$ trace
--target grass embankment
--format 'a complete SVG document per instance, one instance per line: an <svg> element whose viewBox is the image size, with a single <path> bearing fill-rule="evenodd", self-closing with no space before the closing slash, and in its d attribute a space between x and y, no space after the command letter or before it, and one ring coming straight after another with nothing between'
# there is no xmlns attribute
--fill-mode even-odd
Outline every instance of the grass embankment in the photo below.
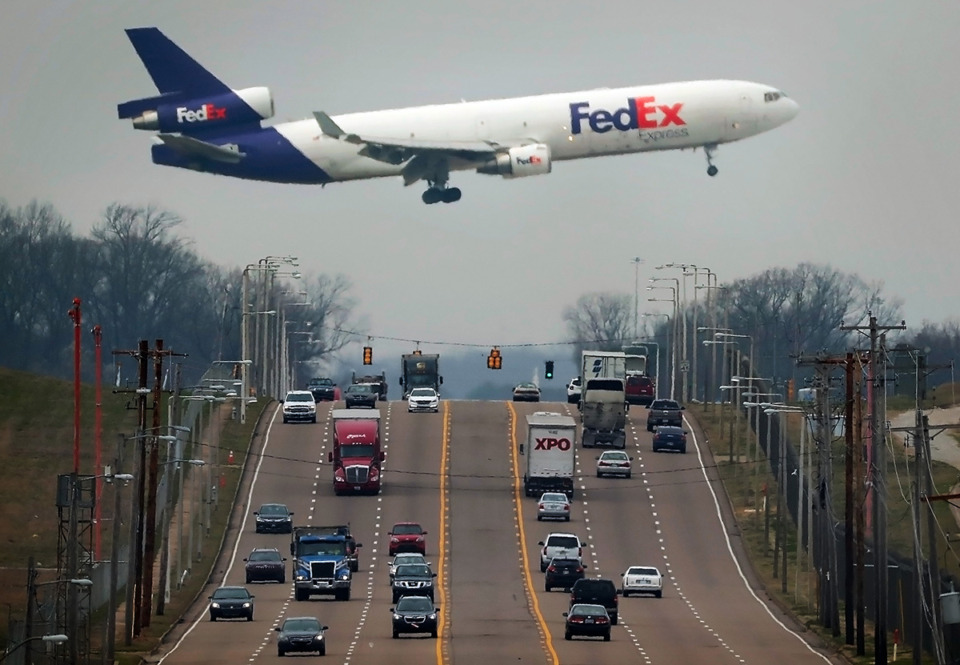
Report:
<svg viewBox="0 0 960 665"><path fill-rule="evenodd" d="M735 514L751 564L772 600L796 617L800 624L815 632L853 663L873 664L873 626L867 621L865 641L866 653L861 657L856 656L854 647L844 644L844 605L839 605L840 637L835 637L819 623L817 575L806 552L797 553L797 527L783 503L785 549L787 553L787 575L782 575L782 557L774 571L774 555L776 548L778 486L762 449L757 450L755 434L742 413L738 419L731 405L692 404L687 407L704 431L725 490ZM902 557L910 557L913 551L912 524L912 482L916 473L912 457L900 443L888 441L887 487L888 525L888 549ZM937 525L937 550L940 568L960 577L960 549L954 541L960 534L960 527L946 502L933 502ZM841 437L832 444L832 491L834 517L842 522L845 514L844 471L844 442ZM945 463L933 462L934 495L953 492L960 481L957 469ZM801 414L785 414L788 439L798 452L802 419ZM888 413L913 409L911 402L890 402ZM888 625L889 659L893 656L892 630L897 627L903 635L904 626ZM939 407L948 406L943 398L954 393L948 385L939 391ZM817 457L807 437L805 456L816 464ZM912 658L908 645L900 645L898 659ZM924 654L923 663L936 662L930 655ZM890 588L891 598L901 590ZM948 431L940 436L956 436ZM913 602L908 598L902 598L903 603Z"/></svg>
<svg viewBox="0 0 960 665"><path fill-rule="evenodd" d="M70 511L57 508L56 493L57 477L74 471L74 391L72 382L0 368L0 544L0 605L8 608L10 620L21 621L26 617L28 560L33 556L38 572L37 582L56 580L61 531ZM189 468L185 487L190 487L192 473L210 473L219 487L219 500L211 507L209 529L199 530L190 574L180 588L171 583L172 593L163 616L152 616L150 623L128 648L123 642L122 610L118 615L117 662L136 664L159 643L160 638L180 617L206 583L230 517L230 507L237 490L252 431L265 405L263 401L249 406L245 426L229 417L230 402L204 410L204 425L198 439L187 444L184 457L221 461L219 466ZM102 465L112 465L118 451L118 442L123 441L125 463L111 471L133 473L137 416L133 391L116 393L105 387L102 397ZM95 392L92 386L81 387L80 475L103 474L104 469L95 470L94 422ZM115 488L105 488L101 501L101 560L109 559L114 518L112 493ZM105 613L95 611L90 629L92 659L99 660ZM118 490L126 493L121 515L127 515L133 498L133 486L122 488ZM218 439L207 422L212 411L214 421L223 423ZM8 622L0 622L0 644L8 644ZM120 537L124 546L128 541L128 522L124 517ZM85 545L92 540L93 524L81 539ZM230 450L234 452L236 465L226 464ZM166 421L166 397L161 421ZM153 592L160 586L155 575ZM158 548L162 538L157 534Z"/></svg>

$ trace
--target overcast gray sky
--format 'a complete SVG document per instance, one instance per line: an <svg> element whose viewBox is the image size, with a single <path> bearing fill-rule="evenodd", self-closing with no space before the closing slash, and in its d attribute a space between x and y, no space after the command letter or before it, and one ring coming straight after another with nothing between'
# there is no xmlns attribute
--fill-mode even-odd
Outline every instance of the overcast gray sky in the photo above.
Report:
<svg viewBox="0 0 960 665"><path fill-rule="evenodd" d="M960 3L880 1L586 2L487 0L476 2L409 0L402 2L182 2L4 0L0 32L0 195L15 207L35 199L52 203L84 236L110 202L161 206L184 217L177 233L193 240L198 254L223 266L243 266L267 255L296 254L304 271L347 274L374 336L489 345L563 340L562 310L588 291L634 292L634 256L642 257L641 289L661 262L683 262L709 267L723 283L774 267L817 261L883 284L886 295L902 298L908 327L956 316L960 267L957 232L960 86ZM559 163L550 175L512 181L466 172L453 175L464 199L453 205L423 206L420 185L404 188L399 177L323 187L248 182L157 166L150 162L150 135L116 118L116 103L157 93L122 29L154 25L232 88L267 85L275 97L278 122L307 117L316 109L334 114L446 102L707 78L747 79L780 87L801 104L799 117L775 131L718 149L719 176L708 178L702 153L670 152ZM666 312L668 304L641 302L641 310Z"/></svg>

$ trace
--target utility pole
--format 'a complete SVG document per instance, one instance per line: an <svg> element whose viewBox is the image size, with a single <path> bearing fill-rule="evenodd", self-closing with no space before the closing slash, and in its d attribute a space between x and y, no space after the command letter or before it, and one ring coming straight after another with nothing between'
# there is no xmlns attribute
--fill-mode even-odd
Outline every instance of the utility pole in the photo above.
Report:
<svg viewBox="0 0 960 665"><path fill-rule="evenodd" d="M870 411L869 415L871 443L869 450L873 458L870 472L873 500L873 526L876 584L876 598L874 643L875 665L888 665L887 624L889 580L887 567L888 563L886 493L885 473L886 467L886 454L884 442L884 427L880 427L878 415L878 392L883 386L883 374L881 361L885 355L885 331L906 329L905 322L895 326L881 326L871 313L868 326L841 326L842 330L868 331L870 339Z"/></svg>
<svg viewBox="0 0 960 665"><path fill-rule="evenodd" d="M634 257L632 260L635 266L635 297L634 320L633 328L634 340L639 339L638 325L639 309L639 266L644 260L640 257Z"/></svg>
<svg viewBox="0 0 960 665"><path fill-rule="evenodd" d="M829 397L830 373L833 367L846 366L847 356L830 356L826 354L818 354L814 356L798 356L796 366L813 366L816 373L814 380L817 424L815 440L817 447L816 517L815 542L809 544L819 580L819 621L825 628L830 628L834 636L840 636L838 573L836 538L832 513L832 467L831 444L833 436L833 420Z"/></svg>

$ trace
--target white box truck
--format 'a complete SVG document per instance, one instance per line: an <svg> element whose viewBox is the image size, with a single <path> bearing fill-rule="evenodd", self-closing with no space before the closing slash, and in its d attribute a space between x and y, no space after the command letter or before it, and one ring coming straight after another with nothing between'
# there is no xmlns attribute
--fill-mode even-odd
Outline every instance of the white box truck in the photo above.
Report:
<svg viewBox="0 0 960 665"><path fill-rule="evenodd" d="M523 481L525 495L539 497L542 492L549 491L564 492L569 498L573 499L576 450L576 423L573 418L558 413L548 412L537 412L526 416L527 426L527 435L526 442L520 452L526 459Z"/></svg>
<svg viewBox="0 0 960 665"><path fill-rule="evenodd" d="M613 352L590 350L583 350L582 354L581 375L581 382L584 387L589 379L606 378L617 378L625 380L627 359L623 351Z"/></svg>

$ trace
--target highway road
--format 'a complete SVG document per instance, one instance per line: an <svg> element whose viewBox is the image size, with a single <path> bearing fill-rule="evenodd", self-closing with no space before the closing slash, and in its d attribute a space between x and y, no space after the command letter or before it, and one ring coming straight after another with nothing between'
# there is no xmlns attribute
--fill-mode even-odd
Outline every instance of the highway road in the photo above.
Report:
<svg viewBox="0 0 960 665"><path fill-rule="evenodd" d="M652 453L641 410L635 408L628 424L628 450L635 460L633 478L595 478L595 450L579 450L577 493L570 523L537 522L535 500L524 497L520 485L525 414L544 409L577 416L576 407L560 403L520 404L509 402L446 401L438 414L407 413L405 401L380 403L386 455L383 492L378 496L334 496L328 459L331 403L318 403L318 424L283 424L269 412L261 425L262 447L247 460L249 485L240 492L242 525L214 575L226 584L244 584L243 559L253 547L276 547L289 558L289 535L255 534L252 512L265 502L284 502L295 512L294 524L350 524L361 547L359 572L354 575L352 600L344 602L321 596L301 603L294 600L289 570L287 584L259 583L248 585L256 596L254 621L209 621L204 604L193 611L155 660L171 665L278 662L274 628L284 616L313 615L329 626L326 661L353 665L380 664L488 665L511 662L544 665L590 665L606 663L819 664L834 662L804 642L779 612L761 601L732 555L737 543L722 504L723 495L701 441L693 436L687 454ZM618 580L628 565L655 564L665 575L664 596L620 598L620 620L609 643L594 639L563 640L567 592L544 592L537 545L550 531L573 531L585 541L584 558L588 575ZM438 574L436 601L442 612L439 638L415 635L391 639L391 596L387 571L387 531L397 521L419 521L427 531L427 557Z"/></svg>

